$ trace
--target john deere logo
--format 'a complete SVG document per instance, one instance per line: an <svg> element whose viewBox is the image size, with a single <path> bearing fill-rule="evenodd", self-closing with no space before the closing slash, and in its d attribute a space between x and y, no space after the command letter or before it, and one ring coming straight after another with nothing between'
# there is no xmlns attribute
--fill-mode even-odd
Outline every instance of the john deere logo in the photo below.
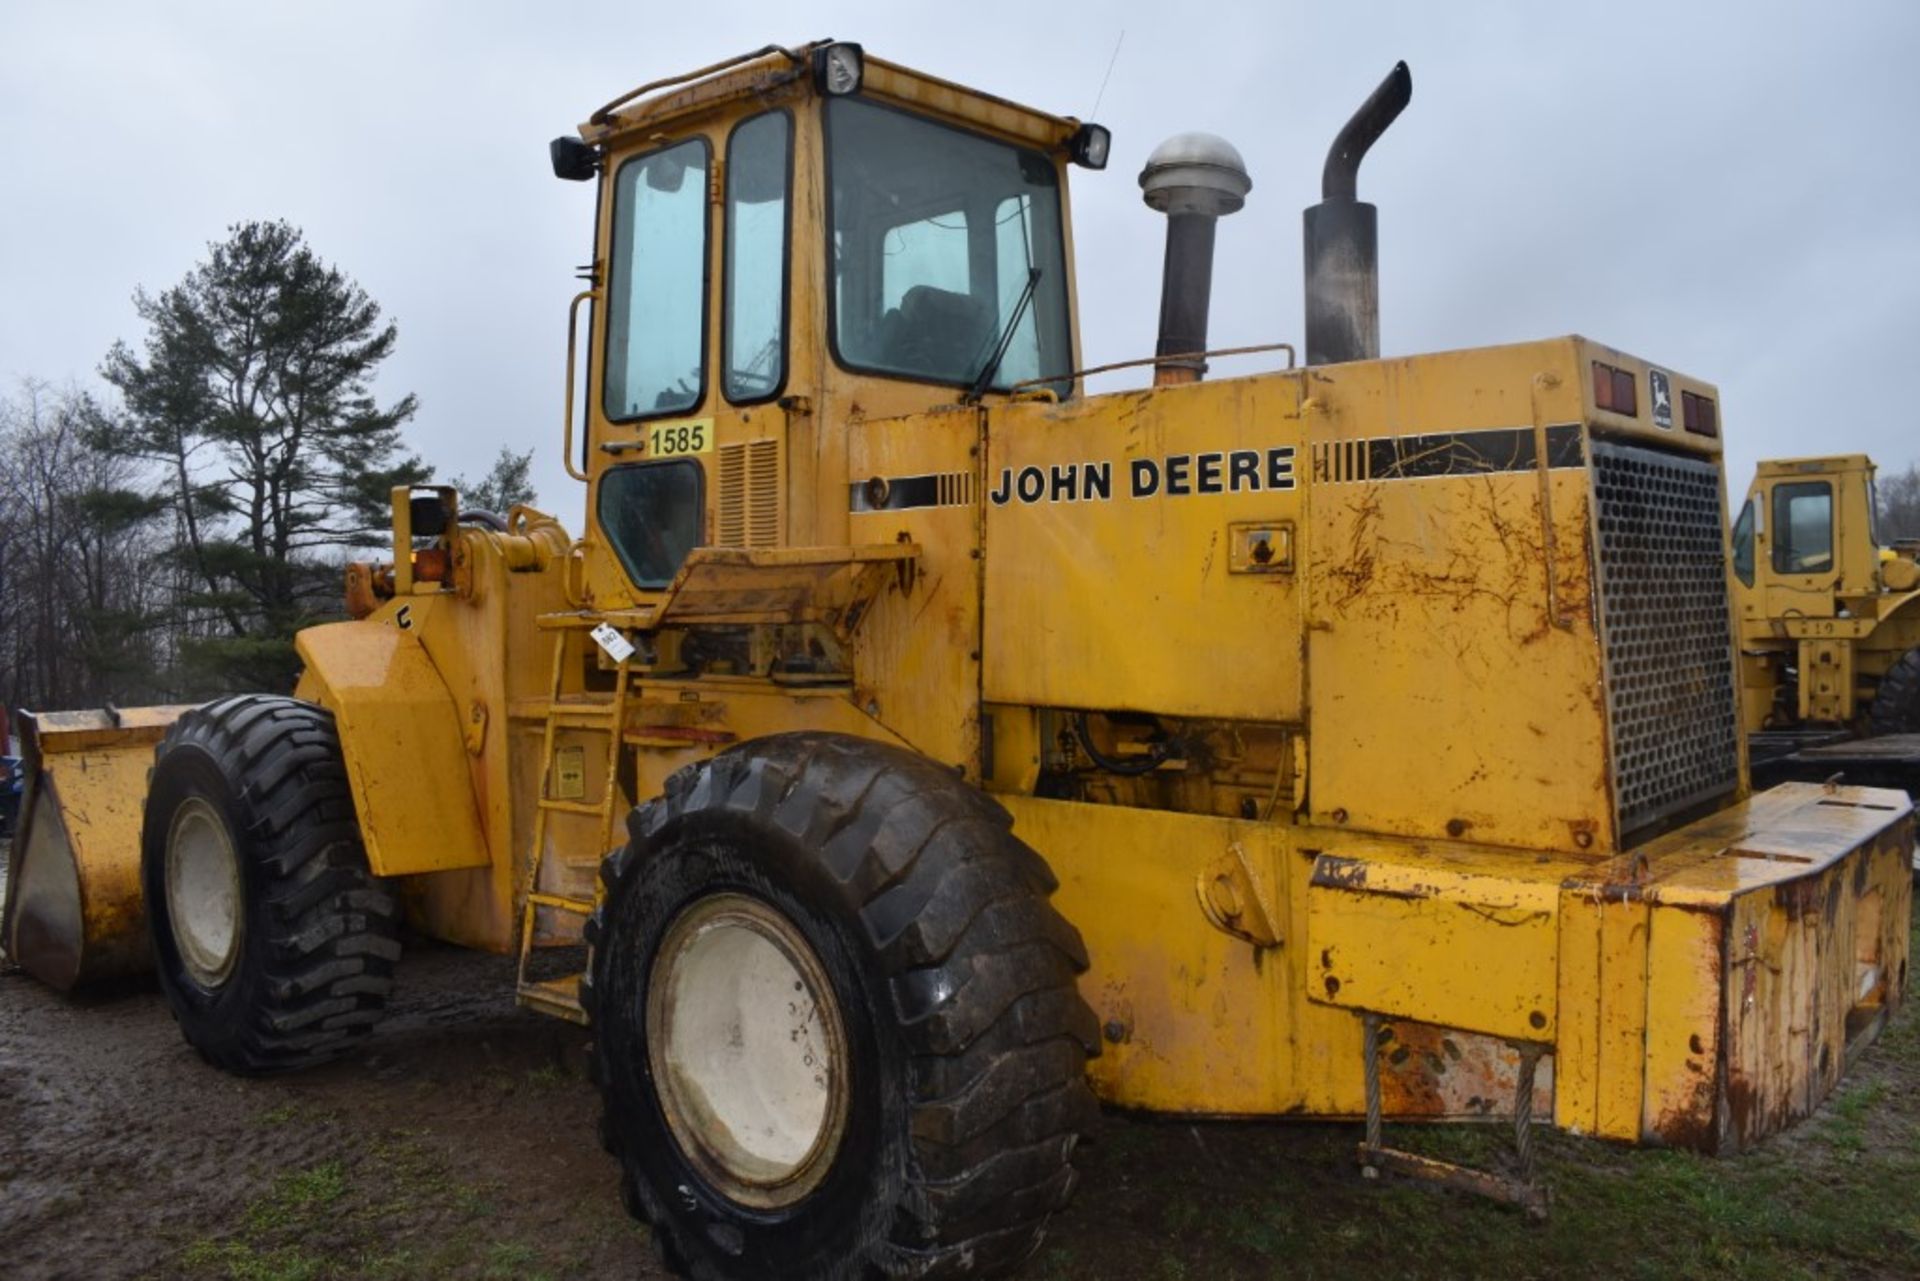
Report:
<svg viewBox="0 0 1920 1281"><path fill-rule="evenodd" d="M1669 376L1659 369L1649 369L1650 397L1653 421L1660 428L1671 430L1673 426L1672 401Z"/></svg>

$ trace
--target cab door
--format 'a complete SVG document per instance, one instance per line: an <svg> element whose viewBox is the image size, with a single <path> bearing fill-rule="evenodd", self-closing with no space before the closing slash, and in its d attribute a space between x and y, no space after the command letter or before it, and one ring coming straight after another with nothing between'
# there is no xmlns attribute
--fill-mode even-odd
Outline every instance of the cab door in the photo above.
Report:
<svg viewBox="0 0 1920 1281"><path fill-rule="evenodd" d="M757 109L671 138L659 138L609 164L603 287L598 298L594 355L600 372L589 408L589 520L599 534L589 551L587 582L594 604L608 609L659 599L695 546L772 547L786 544L787 410L795 384L791 347L795 113L787 106Z"/></svg>
<svg viewBox="0 0 1920 1281"><path fill-rule="evenodd" d="M1835 478L1827 474L1778 479L1755 493L1764 500L1756 512L1755 566L1765 577L1764 607L1767 618L1832 618L1836 611L1835 595L1841 561L1835 517L1837 500Z"/></svg>

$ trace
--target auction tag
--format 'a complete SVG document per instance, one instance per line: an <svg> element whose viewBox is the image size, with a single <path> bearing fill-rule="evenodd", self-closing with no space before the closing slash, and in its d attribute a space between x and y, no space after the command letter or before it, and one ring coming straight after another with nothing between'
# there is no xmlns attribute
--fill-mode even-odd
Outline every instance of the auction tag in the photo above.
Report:
<svg viewBox="0 0 1920 1281"><path fill-rule="evenodd" d="M622 634L619 630L609 623L604 622L593 629L590 634L599 647L616 663L624 663L635 653L635 648Z"/></svg>

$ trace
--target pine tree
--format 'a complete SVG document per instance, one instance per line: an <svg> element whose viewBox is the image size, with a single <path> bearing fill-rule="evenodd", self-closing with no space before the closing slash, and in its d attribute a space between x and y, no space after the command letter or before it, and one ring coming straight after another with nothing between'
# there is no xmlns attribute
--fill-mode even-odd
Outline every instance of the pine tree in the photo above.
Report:
<svg viewBox="0 0 1920 1281"><path fill-rule="evenodd" d="M300 231L283 221L237 224L180 283L156 296L136 292L135 305L148 330L140 353L118 342L101 373L121 394L125 415L102 417L98 439L120 453L152 460L166 473L166 496L178 528L181 568L195 586L188 604L213 626L188 646L212 687L286 689L298 671L291 638L302 625L338 611L340 562L348 549L375 541L387 522L391 486L425 480L426 468L403 450L400 429L417 410L412 394L384 407L373 397L373 374L393 350L397 332L362 288L309 249Z"/></svg>
<svg viewBox="0 0 1920 1281"><path fill-rule="evenodd" d="M489 511L503 516L515 505L534 505L536 494L530 475L533 450L517 453L503 445L491 469L479 480L471 481L463 476L456 476L448 482L457 490L462 508Z"/></svg>

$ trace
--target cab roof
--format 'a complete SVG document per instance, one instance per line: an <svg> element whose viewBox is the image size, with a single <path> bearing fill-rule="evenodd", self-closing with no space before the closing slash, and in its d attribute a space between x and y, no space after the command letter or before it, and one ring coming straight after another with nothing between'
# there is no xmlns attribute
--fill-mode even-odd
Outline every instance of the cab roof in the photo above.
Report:
<svg viewBox="0 0 1920 1281"><path fill-rule="evenodd" d="M601 146L637 133L654 132L741 101L764 99L781 93L811 93L813 54L835 42L822 40L793 48L773 45L690 72L645 84L619 97L594 112L578 131L584 141ZM1050 150L1065 145L1081 124L1076 118L1054 115L864 54L861 93Z"/></svg>

